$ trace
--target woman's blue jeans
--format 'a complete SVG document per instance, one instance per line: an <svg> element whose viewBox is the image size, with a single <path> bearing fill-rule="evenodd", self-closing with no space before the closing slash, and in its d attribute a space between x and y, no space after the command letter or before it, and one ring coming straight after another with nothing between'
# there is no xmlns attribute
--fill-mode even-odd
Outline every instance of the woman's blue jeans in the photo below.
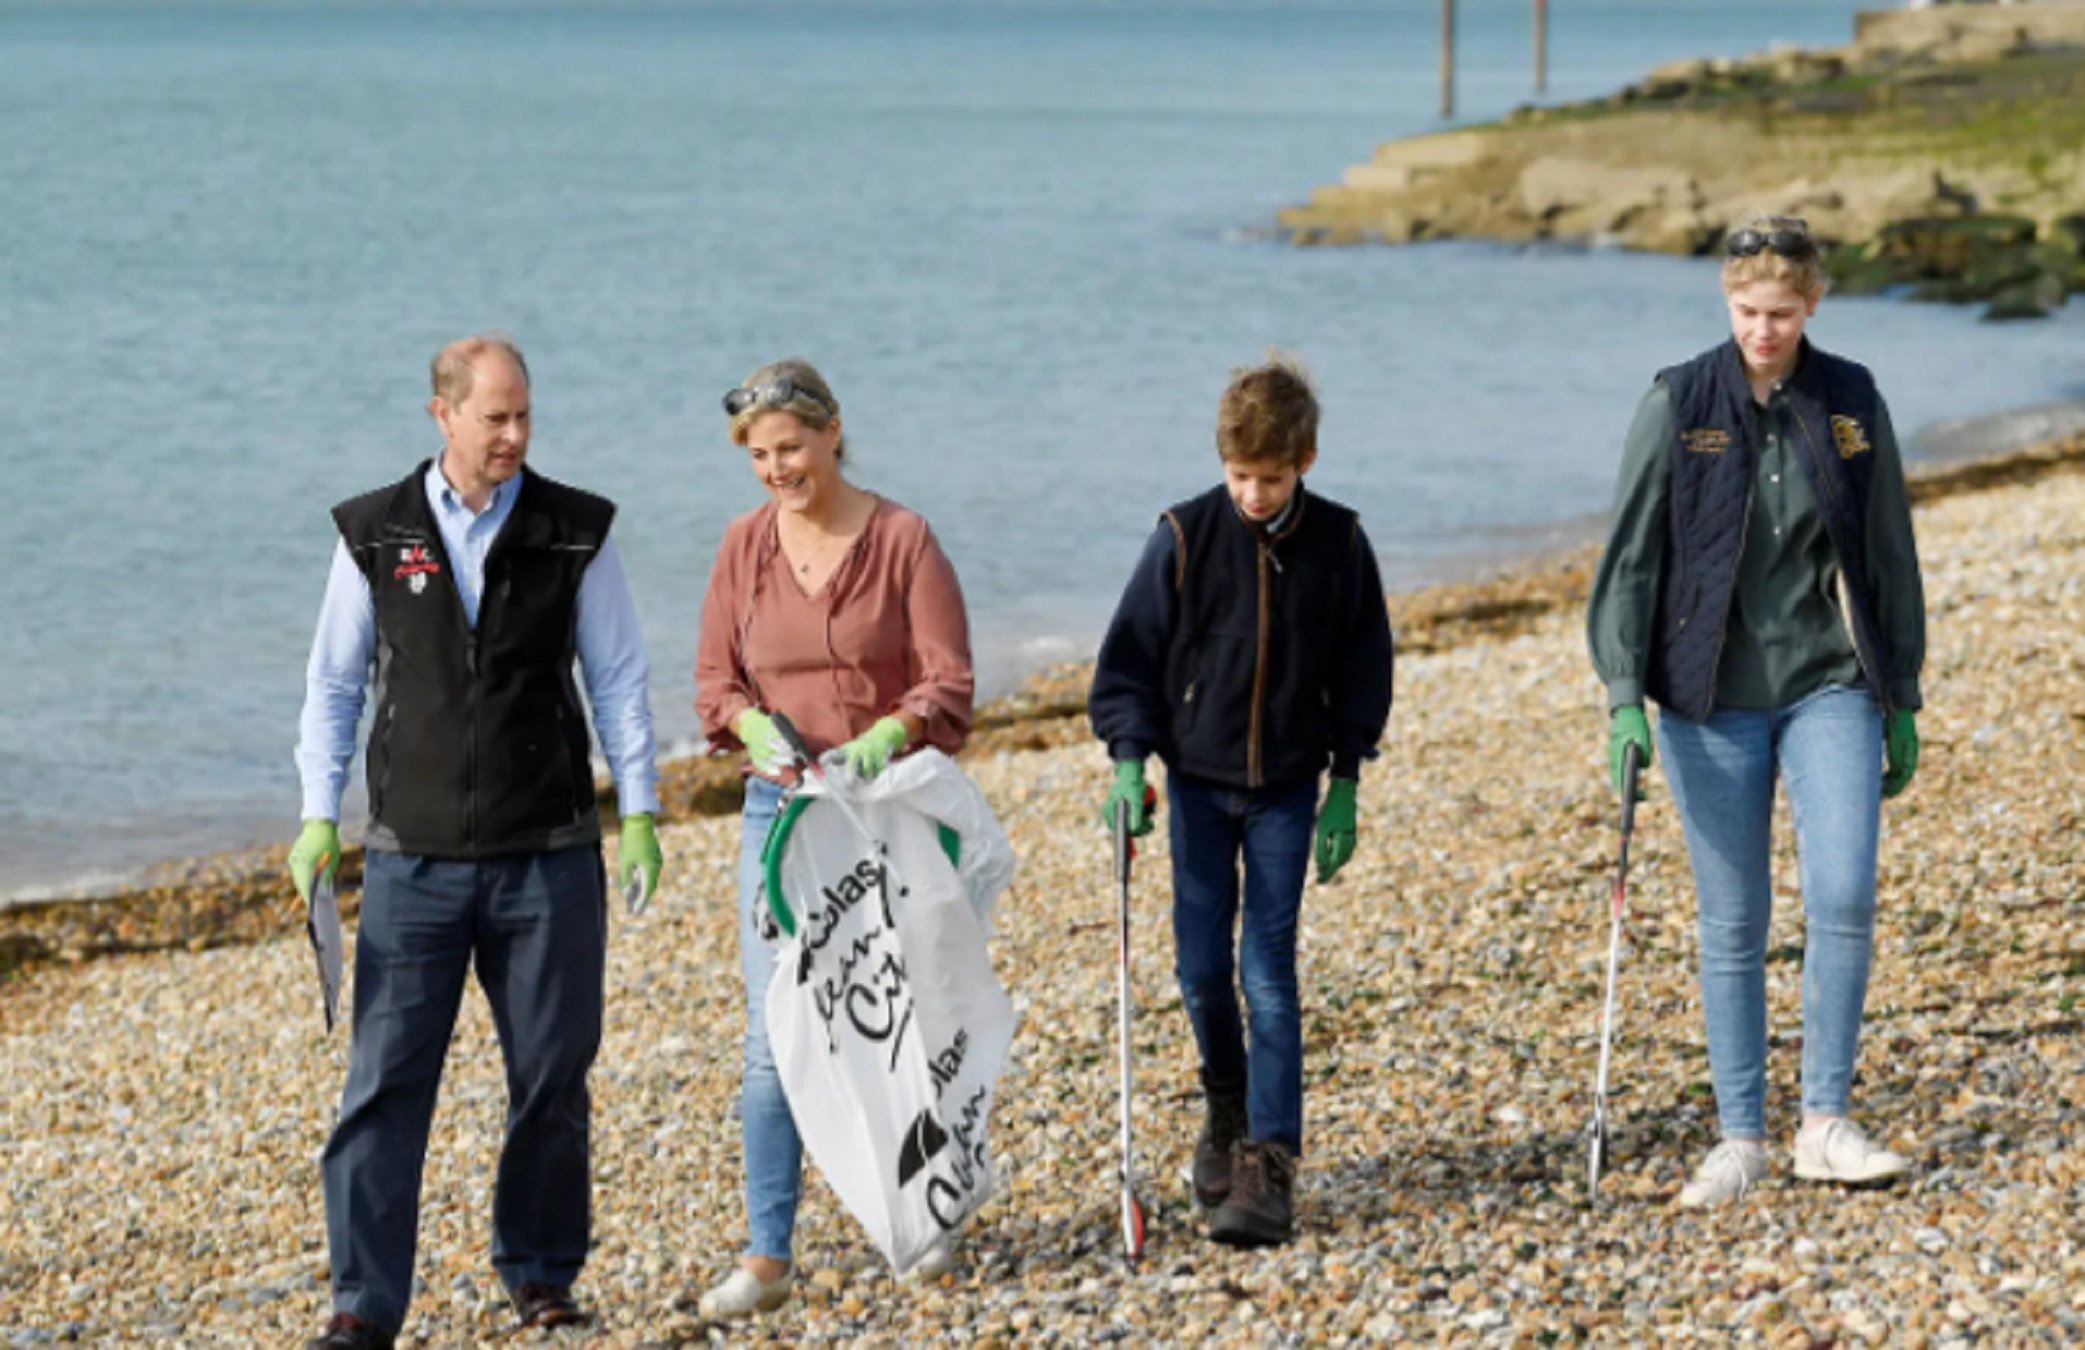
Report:
<svg viewBox="0 0 2085 1350"><path fill-rule="evenodd" d="M801 1191L802 1143L775 1065L765 1021L765 1001L781 944L760 936L761 851L777 813L783 790L776 784L756 775L746 778L739 874L739 938L747 1017L740 1103L749 1239L745 1254L790 1261L795 1214Z"/></svg>
<svg viewBox="0 0 2085 1350"><path fill-rule="evenodd" d="M1173 920L1177 978L1209 1081L1247 1084L1248 1131L1254 1140L1279 1142L1298 1154L1302 1144L1302 1038L1296 966L1297 919L1311 850L1318 791L1316 778L1277 788L1242 791L1169 773L1170 835L1174 884ZM1241 985L1250 1016L1250 1045L1246 1042L1237 999ZM1243 917L1240 922L1240 859L1243 863Z"/></svg>
<svg viewBox="0 0 2085 1350"><path fill-rule="evenodd" d="M1703 723L1661 714L1656 732L1666 774L1682 816L1697 895L1702 1000L1720 1125L1725 1138L1763 1140L1767 1033L1765 961L1772 902L1770 835L1777 777L1788 793L1794 819L1804 911L1802 1103L1804 1112L1838 1117L1846 1113L1871 964L1876 897L1883 724L1877 703L1866 689L1832 686L1773 711L1718 709Z"/></svg>

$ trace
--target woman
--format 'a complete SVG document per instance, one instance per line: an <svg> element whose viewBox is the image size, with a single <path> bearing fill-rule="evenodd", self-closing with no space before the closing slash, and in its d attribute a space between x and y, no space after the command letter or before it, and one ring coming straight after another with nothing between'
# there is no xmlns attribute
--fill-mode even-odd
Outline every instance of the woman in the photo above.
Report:
<svg viewBox="0 0 2085 1350"><path fill-rule="evenodd" d="M1589 616L1589 643L1611 707L1610 768L1619 791L1626 752L1653 759L1644 696L1660 704L1657 740L1686 834L1697 894L1701 995L1722 1138L1680 1193L1681 1206L1735 1202L1769 1173L1764 1109L1767 1033L1765 957L1771 905L1770 832L1776 778L1787 788L1795 821L1804 909L1802 1121L1793 1149L1797 1177L1852 1184L1882 1183L1906 1170L1906 1159L1870 1141L1846 1116L1872 954L1881 799L1906 788L1916 768L1924 628L1922 587L1899 454L1885 406L1867 369L1811 346L1803 332L1825 289L1819 250L1801 219L1759 216L1729 235L1722 273L1732 340L1658 375L1628 433L1608 543L1596 578Z"/></svg>
<svg viewBox="0 0 2085 1350"><path fill-rule="evenodd" d="M794 1286L791 1239L800 1188L802 1145L768 1045L763 1004L779 946L762 936L758 905L761 849L792 773L771 714L786 712L814 754L839 745L856 773L874 777L892 757L924 744L954 754L972 724L973 682L965 605L954 571L922 517L850 483L841 471L846 451L838 400L810 363L793 358L760 368L723 398L733 441L743 447L770 500L729 525L709 578L696 667L697 709L712 747L744 751L748 759L739 880L739 929L747 1014L741 1106L750 1238L738 1268L701 1299L701 1312L716 1319L779 1308ZM938 1275L952 1263L945 1249L914 1269Z"/></svg>

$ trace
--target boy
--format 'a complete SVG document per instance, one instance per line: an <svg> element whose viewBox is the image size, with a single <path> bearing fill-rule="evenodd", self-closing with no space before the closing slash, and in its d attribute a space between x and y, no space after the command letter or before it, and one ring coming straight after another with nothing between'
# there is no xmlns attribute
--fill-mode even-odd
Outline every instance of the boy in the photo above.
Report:
<svg viewBox="0 0 2085 1350"><path fill-rule="evenodd" d="M1317 401L1301 365L1280 356L1235 374L1220 403L1216 438L1224 483L1167 511L1137 565L1102 644L1089 697L1090 721L1116 764L1103 818L1127 808L1134 835L1154 826L1144 802L1144 760L1154 752L1167 764L1177 974L1198 1046L1207 1114L1193 1162L1193 1185L1213 1239L1236 1245L1274 1245L1292 1237L1294 1176L1302 1138L1301 1026L1296 974L1296 926L1308 863L1314 851L1321 883L1330 881L1355 850L1359 762L1375 755L1391 704L1393 644L1375 555L1353 510L1305 491L1301 480L1316 460ZM1249 1050L1238 1010L1237 983L1242 983L1251 1025ZM1242 939L1233 944L1241 910L1240 854L1243 858ZM1331 781L1319 809L1319 778L1330 767Z"/></svg>

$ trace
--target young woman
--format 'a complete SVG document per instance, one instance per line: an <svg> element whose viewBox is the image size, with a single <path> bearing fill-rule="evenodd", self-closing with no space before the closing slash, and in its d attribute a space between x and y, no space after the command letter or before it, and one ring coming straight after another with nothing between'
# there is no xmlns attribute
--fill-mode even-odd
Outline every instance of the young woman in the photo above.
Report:
<svg viewBox="0 0 2085 1350"><path fill-rule="evenodd" d="M1922 588L1900 459L1885 406L1866 368L1813 347L1803 333L1825 289L1818 249L1801 219L1760 216L1729 234L1722 275L1732 339L1659 375L1640 405L1626 443L1611 528L1590 604L1588 640L1611 707L1610 767L1618 789L1626 750L1653 760L1645 696L1658 702L1657 742L1686 834L1697 895L1701 995L1722 1138L1679 1195L1686 1208L1737 1200L1770 1172L1764 1109L1767 1035L1765 957L1771 907L1770 832L1777 779L1793 806L1805 916L1801 1126L1794 1140L1794 1174L1805 1179L1860 1184L1883 1182L1906 1170L1907 1160L1871 1141L1846 1117L1872 954L1881 798L1904 790L1915 771L1924 625Z"/></svg>
<svg viewBox="0 0 2085 1350"><path fill-rule="evenodd" d="M838 400L810 363L792 358L761 368L723 398L733 441L743 446L769 501L729 525L709 579L696 666L696 706L712 748L744 751L748 759L739 881L739 928L747 1012L741 1106L750 1238L738 1268L700 1300L707 1318L739 1317L781 1306L795 1282L790 1246L801 1181L802 1144L769 1047L763 1007L779 944L763 938L756 907L761 877L760 853L791 771L770 714L786 712L814 754L841 745L855 772L871 777L908 748L929 744L953 755L969 732L973 710L973 677L964 600L953 569L923 518L848 481L841 470L846 451ZM944 1250L914 1270L938 1275L952 1263Z"/></svg>

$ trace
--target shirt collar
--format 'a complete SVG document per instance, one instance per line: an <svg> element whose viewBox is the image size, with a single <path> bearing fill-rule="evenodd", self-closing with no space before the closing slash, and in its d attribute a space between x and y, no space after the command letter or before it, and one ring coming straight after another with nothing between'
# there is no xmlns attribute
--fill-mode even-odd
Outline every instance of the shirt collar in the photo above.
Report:
<svg viewBox="0 0 2085 1350"><path fill-rule="evenodd" d="M482 516L496 516L505 508L519 488L523 476L519 473L506 482L496 485L483 512L475 513L466 505L461 494L450 484L442 470L442 454L437 454L430 460L426 481L428 496L444 512L474 518Z"/></svg>
<svg viewBox="0 0 2085 1350"><path fill-rule="evenodd" d="M1297 509L1301 496L1302 485L1299 481L1296 490L1277 515L1265 521L1255 521L1238 508L1234 499L1231 503L1234 513L1241 522L1271 538L1275 536L1289 523Z"/></svg>

